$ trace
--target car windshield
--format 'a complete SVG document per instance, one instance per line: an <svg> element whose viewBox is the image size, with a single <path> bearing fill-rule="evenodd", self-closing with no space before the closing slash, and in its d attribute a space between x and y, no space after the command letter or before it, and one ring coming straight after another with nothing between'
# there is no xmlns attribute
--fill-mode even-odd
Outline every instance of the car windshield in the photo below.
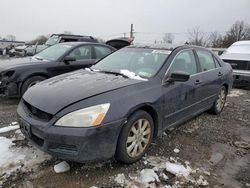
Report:
<svg viewBox="0 0 250 188"><path fill-rule="evenodd" d="M54 61L61 57L64 53L72 48L72 46L71 45L60 43L62 44L57 44L53 46L47 48L34 56L33 57L34 59L41 60L50 61Z"/></svg>
<svg viewBox="0 0 250 188"><path fill-rule="evenodd" d="M240 44L242 45L232 45L232 46L228 48L226 52L229 53L245 53L250 54L250 45L248 44L249 45L245 44L246 45Z"/></svg>
<svg viewBox="0 0 250 188"><path fill-rule="evenodd" d="M46 41L45 45L50 46L55 45L57 42L58 44L59 36L55 35L51 37Z"/></svg>
<svg viewBox="0 0 250 188"><path fill-rule="evenodd" d="M146 48L138 48L130 47L128 48L124 48L112 54L100 61L95 65L91 67L93 69L92 70L121 73L127 75L125 76L131 77L131 75L138 76L142 78L150 78L154 76L156 74L163 64L168 55L172 52L168 50L161 50Z"/></svg>

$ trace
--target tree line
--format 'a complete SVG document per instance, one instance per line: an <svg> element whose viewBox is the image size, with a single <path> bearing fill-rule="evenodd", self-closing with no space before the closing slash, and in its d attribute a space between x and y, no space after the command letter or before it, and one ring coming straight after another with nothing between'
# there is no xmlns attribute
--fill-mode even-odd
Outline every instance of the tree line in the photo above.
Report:
<svg viewBox="0 0 250 188"><path fill-rule="evenodd" d="M230 29L224 33L226 34L221 34L218 32L212 32L208 35L204 33L197 27L198 28L193 28L189 33L189 39L188 43L195 45L207 47L218 48L227 48L232 44L237 41L246 40L250 40L250 26L246 23L242 21L237 21L229 28Z"/></svg>
<svg viewBox="0 0 250 188"><path fill-rule="evenodd" d="M246 23L242 21L237 21L223 34L222 34L216 31L215 32L207 33L209 32L204 32L198 27L196 27L188 31L187 36L188 40L185 42L188 44L196 45L205 47L220 48L227 48L232 44L237 41L244 40L250 40L250 26ZM162 42L167 43L174 43L174 35L171 33L167 33L162 37Z"/></svg>

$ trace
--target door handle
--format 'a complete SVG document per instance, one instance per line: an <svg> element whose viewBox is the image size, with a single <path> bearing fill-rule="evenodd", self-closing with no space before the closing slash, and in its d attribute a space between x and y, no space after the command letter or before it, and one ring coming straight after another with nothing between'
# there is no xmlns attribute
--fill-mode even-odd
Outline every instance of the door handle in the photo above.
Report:
<svg viewBox="0 0 250 188"><path fill-rule="evenodd" d="M200 80L196 80L194 84L196 85L200 85L202 82Z"/></svg>
<svg viewBox="0 0 250 188"><path fill-rule="evenodd" d="M218 74L219 77L223 75L220 71Z"/></svg>

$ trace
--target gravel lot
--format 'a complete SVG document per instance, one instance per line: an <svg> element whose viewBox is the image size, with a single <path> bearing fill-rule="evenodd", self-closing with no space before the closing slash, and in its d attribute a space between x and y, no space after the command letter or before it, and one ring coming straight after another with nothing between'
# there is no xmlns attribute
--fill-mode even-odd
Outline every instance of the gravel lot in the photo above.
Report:
<svg viewBox="0 0 250 188"><path fill-rule="evenodd" d="M202 186L213 187L250 187L250 150L249 146L250 142L250 90L233 90L227 100L226 106L221 115L216 116L205 113L186 123L172 130L165 133L153 143L144 159L132 165L124 165L112 160L103 162L81 164L69 162L71 168L69 172L58 174L53 170L54 165L62 161L55 158L47 159L40 163L37 163L37 167L33 166L29 167L24 164L19 168L7 175L0 173L0 181L2 181L2 187L89 187L93 186L100 187L162 187L165 185L175 185L175 187L185 187L189 186L198 187ZM15 112L18 100L9 99L0 99L0 127L9 126L10 123L16 120ZM165 165L166 161L182 164L186 167L189 166L192 170L188 177L174 175L165 169ZM143 169L154 169L155 173L159 177L159 181L154 181L146 184L140 179ZM14 147L25 148L31 148L27 144L27 140L17 140ZM14 131L1 134L0 136L13 137ZM162 173L168 176L168 179L163 177ZM164 164L163 168L160 164Z"/></svg>

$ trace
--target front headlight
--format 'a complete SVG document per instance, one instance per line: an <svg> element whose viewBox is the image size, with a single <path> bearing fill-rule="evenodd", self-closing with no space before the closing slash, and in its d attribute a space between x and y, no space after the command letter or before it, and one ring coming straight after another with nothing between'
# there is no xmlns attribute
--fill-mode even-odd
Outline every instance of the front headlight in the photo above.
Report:
<svg viewBox="0 0 250 188"><path fill-rule="evenodd" d="M110 103L105 103L107 104L104 104L93 106L79 110L75 111L65 115L58 120L55 124L55 126L74 127L87 127L96 126L100 125L103 120L105 117L106 113L107 113L110 106Z"/></svg>

